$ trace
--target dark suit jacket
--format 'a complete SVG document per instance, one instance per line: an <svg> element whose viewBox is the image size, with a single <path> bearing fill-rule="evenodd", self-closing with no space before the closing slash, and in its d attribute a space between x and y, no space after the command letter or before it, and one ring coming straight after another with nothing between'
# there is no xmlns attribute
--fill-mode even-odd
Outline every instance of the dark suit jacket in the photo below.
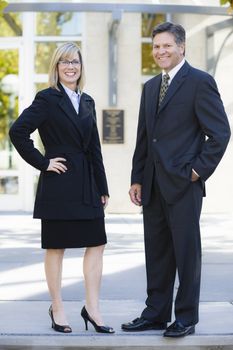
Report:
<svg viewBox="0 0 233 350"><path fill-rule="evenodd" d="M108 195L108 190L105 172L102 159L100 143L97 128L94 101L90 96L84 93L81 96L79 110L78 116L70 100L61 85L59 85L60 91L50 88L40 91L36 96L32 104L26 109L22 113L12 126L9 133L12 142L21 156L26 161L34 167L41 170L37 191L34 210L34 217L46 219L90 219L104 216L103 207L101 200L101 195ZM49 158L62 157L66 159L65 163L68 169L65 173L59 174L46 170L49 164ZM43 155L34 146L33 142L30 138L30 134L38 128L41 139L45 149L45 155Z"/></svg>
<svg viewBox="0 0 233 350"><path fill-rule="evenodd" d="M142 185L142 204L147 205L150 198L153 174L156 170L157 180L162 194L167 202L172 204L181 196L190 184L192 167L199 174L204 188L204 183L214 171L223 155L230 137L230 128L215 81L209 74L194 68L185 62L172 81L161 105L157 109L161 78L161 74L148 81L145 85L142 93L138 126L136 147L133 159L133 165L131 183L138 183Z"/></svg>

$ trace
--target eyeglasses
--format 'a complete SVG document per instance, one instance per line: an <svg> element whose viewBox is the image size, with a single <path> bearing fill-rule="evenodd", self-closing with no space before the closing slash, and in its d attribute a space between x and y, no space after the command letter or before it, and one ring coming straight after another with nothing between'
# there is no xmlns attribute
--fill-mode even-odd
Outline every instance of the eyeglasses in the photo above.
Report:
<svg viewBox="0 0 233 350"><path fill-rule="evenodd" d="M60 59L59 64L64 67L69 67L70 64L72 64L72 66L77 67L82 64L81 63L81 62L77 60L71 60L73 61L65 60L61 60Z"/></svg>

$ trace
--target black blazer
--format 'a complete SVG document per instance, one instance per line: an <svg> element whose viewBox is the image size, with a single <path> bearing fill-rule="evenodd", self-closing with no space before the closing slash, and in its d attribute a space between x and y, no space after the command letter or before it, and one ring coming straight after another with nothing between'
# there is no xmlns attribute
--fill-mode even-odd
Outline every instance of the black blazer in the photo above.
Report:
<svg viewBox="0 0 233 350"><path fill-rule="evenodd" d="M41 170L37 190L34 209L34 217L45 219L90 219L104 216L103 206L101 202L101 195L108 195L108 190L105 172L102 159L100 142L97 128L94 101L89 95L82 93L80 101L79 114L77 114L68 96L61 85L59 85L60 91L50 88L38 92L32 104L26 108L12 126L9 133L12 142L17 150L24 160L37 169ZM59 174L54 172L46 171L49 164L49 158L62 157L66 159L65 163L68 169L65 173ZM38 129L45 151L45 155L42 155L34 146L33 142L30 138L30 134L37 129Z"/></svg>
<svg viewBox="0 0 233 350"><path fill-rule="evenodd" d="M181 196L190 184L192 168L199 174L204 188L204 183L214 171L224 153L230 137L230 129L226 114L214 79L209 74L191 67L186 61L172 81L161 105L157 109L161 78L161 74L148 81L144 86L141 99L136 146L133 158L133 164L131 180L132 184L137 183L142 184L142 205L148 204L150 198L153 174L156 170L157 180L162 194L167 202L172 204Z"/></svg>

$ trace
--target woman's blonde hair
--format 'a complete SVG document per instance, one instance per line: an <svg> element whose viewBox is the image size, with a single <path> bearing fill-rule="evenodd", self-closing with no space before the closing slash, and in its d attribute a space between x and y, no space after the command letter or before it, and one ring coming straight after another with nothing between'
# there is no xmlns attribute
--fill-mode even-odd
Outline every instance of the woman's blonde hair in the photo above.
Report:
<svg viewBox="0 0 233 350"><path fill-rule="evenodd" d="M59 83L58 68L58 64L60 60L70 59L72 60L76 54L78 54L80 62L81 62L81 70L80 77L77 82L77 88L81 91L83 90L85 79L84 68L82 56L79 46L75 43L71 42L67 42L58 47L55 51L53 55L50 63L49 72L49 83L50 87L54 88L58 90L59 90L58 83Z"/></svg>

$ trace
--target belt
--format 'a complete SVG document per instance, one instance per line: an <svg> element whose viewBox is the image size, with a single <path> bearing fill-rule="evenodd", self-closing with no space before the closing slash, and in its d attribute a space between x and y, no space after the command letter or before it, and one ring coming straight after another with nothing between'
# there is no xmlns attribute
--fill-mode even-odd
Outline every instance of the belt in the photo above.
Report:
<svg viewBox="0 0 233 350"><path fill-rule="evenodd" d="M83 171L83 200L84 204L90 205L91 204L95 205L96 204L94 200L95 196L94 195L94 183L95 185L94 173L91 154L89 150L82 149L67 145L56 145L58 146L46 147L45 150L45 157L46 155L47 159L49 154L53 154L55 153L56 155L61 152L62 153L74 155L82 155Z"/></svg>

